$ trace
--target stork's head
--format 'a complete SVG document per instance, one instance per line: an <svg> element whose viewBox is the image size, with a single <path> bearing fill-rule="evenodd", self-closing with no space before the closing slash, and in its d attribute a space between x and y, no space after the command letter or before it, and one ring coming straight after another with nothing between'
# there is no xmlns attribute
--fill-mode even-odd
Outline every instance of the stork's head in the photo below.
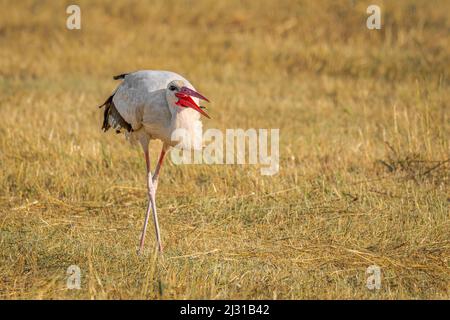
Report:
<svg viewBox="0 0 450 320"><path fill-rule="evenodd" d="M210 118L208 114L195 102L193 98L198 101L198 99L204 100L208 102L210 101L205 97L199 93L187 87L183 80L174 80L169 83L166 90L166 96L169 104L173 104L178 106L182 108L191 108L195 110L208 118Z"/></svg>

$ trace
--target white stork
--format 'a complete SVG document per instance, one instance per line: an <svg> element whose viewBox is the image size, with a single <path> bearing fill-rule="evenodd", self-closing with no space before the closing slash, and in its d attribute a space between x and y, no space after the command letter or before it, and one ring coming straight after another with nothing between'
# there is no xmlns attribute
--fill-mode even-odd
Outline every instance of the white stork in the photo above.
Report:
<svg viewBox="0 0 450 320"><path fill-rule="evenodd" d="M130 141L138 141L143 149L146 163L148 195L149 199L140 242L139 254L143 249L147 225L151 210L153 214L156 236L159 251L162 252L162 247L155 198L160 169L167 151L180 142L172 140L172 133L179 128L185 130L192 140L198 139L198 133L201 133L202 124L200 120L200 114L210 118L207 114L199 105L199 99L210 101L195 90L188 80L178 74L167 71L159 71L145 70L116 76L113 79L124 79L121 83L101 107L105 106L104 119L102 129L106 132L111 126L119 134L123 129ZM153 139L160 139L163 143L161 154L153 175L150 168L149 143ZM194 146L195 142L189 145Z"/></svg>

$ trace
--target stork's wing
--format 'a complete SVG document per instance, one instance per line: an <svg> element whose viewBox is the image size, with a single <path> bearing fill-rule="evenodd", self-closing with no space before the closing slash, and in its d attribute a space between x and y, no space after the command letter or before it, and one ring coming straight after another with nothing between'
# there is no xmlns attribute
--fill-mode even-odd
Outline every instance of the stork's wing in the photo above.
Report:
<svg viewBox="0 0 450 320"><path fill-rule="evenodd" d="M105 104L107 107L105 114L103 127L105 131L111 126L120 132L121 127L129 131L133 130L137 130L143 125L142 121L144 114L144 109L150 102L155 100L154 96L156 92L166 89L167 85L174 80L182 80L192 87L188 80L178 74L167 71L144 70L126 74L122 74L114 77L114 79L124 79Z"/></svg>
<svg viewBox="0 0 450 320"><path fill-rule="evenodd" d="M115 129L117 133L120 133L122 128L126 129L129 132L133 130L130 124L126 122L124 118L120 114L117 110L114 104L113 99L115 92L105 101L106 102L99 107L105 106L104 117L102 128L105 132L111 127Z"/></svg>

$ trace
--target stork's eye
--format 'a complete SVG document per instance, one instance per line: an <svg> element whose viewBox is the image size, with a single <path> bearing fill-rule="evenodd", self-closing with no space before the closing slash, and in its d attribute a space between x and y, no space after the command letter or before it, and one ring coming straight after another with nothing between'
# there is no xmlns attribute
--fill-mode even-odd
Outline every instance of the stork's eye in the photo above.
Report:
<svg viewBox="0 0 450 320"><path fill-rule="evenodd" d="M174 85L170 85L172 86L169 86L169 90L174 91L178 88Z"/></svg>

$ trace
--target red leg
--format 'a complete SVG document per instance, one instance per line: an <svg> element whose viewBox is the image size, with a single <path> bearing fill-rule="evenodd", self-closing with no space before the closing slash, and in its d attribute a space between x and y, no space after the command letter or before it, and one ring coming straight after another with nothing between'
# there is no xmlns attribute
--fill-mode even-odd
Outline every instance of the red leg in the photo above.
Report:
<svg viewBox="0 0 450 320"><path fill-rule="evenodd" d="M142 233L140 243L139 253L143 253L142 252L144 245L145 236L149 218L151 210L153 213L153 217L155 226L155 230L158 247L160 252L162 252L162 247L159 227L156 207L155 196L156 191L152 179L152 175L150 169L150 161L148 147L143 146L146 163L147 173L147 183L149 200L148 203L145 219Z"/></svg>
<svg viewBox="0 0 450 320"><path fill-rule="evenodd" d="M163 145L163 147L161 151L157 166L156 168L152 179L155 190L156 191L158 185L158 181L160 170L164 160L168 147L165 145Z"/></svg>

